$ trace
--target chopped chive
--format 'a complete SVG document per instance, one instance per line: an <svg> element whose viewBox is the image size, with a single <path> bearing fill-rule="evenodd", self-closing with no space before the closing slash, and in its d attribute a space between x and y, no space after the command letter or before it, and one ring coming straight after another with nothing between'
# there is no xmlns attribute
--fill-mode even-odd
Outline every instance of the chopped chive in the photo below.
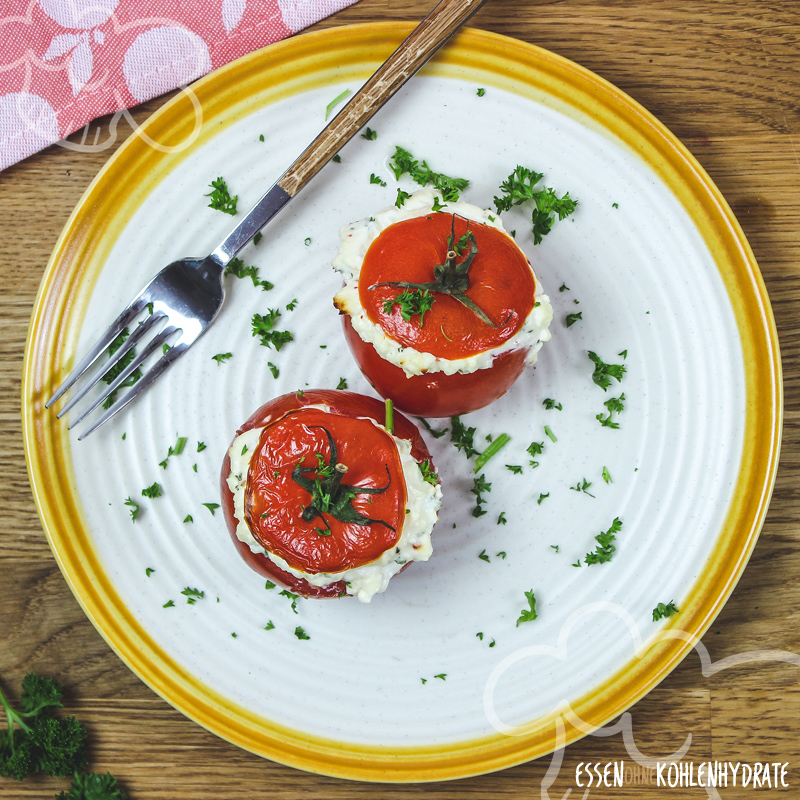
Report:
<svg viewBox="0 0 800 800"><path fill-rule="evenodd" d="M477 457L474 469L475 473L479 472L490 459L504 446L510 441L510 437L506 434L502 433Z"/></svg>

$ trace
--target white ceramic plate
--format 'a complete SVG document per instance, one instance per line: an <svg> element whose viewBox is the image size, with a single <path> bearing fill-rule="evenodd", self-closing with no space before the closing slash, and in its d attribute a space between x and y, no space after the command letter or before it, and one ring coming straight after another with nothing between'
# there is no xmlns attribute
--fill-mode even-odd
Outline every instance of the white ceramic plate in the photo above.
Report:
<svg viewBox="0 0 800 800"><path fill-rule="evenodd" d="M567 741L612 717L667 674L711 621L741 572L760 527L774 476L780 416L779 364L774 327L760 276L741 232L711 182L671 136L626 97L596 77L543 51L489 34L468 31L370 123L378 139L355 138L242 256L276 286L268 292L229 277L228 298L216 324L137 404L79 445L39 402L158 267L181 257L206 255L235 220L205 206L210 181L222 175L246 210L323 127L326 105L342 91L359 87L379 53L399 41L402 26L367 26L300 37L213 75L196 88L204 116L203 132L191 148L169 155L133 139L96 180L67 227L42 286L28 350L24 412L31 475L46 530L66 577L102 634L147 682L194 719L239 744L285 763L345 777L392 780L457 777L507 766L552 750L558 715L568 720ZM526 214L517 209L502 218L530 259L554 306L553 338L506 397L465 419L479 449L502 432L512 440L481 472L491 485L481 518L474 517L473 466L448 440L426 436L445 488L432 559L405 572L372 602L299 600L295 608L238 558L219 510L219 467L236 427L275 394L311 387L371 391L346 348L331 300L340 282L329 266L338 244L338 227L394 203L397 189L414 190L408 177L395 181L387 162L398 144L439 171L471 180L463 199L486 207L517 163L545 173L544 183L579 200L578 210L534 248ZM295 336L279 353L251 336L251 315L281 308L280 327ZM150 123L153 139L191 130L191 105L180 99ZM597 566L581 563L617 516L623 522L612 561ZM588 349L627 370L606 393L593 382ZM625 392L616 430L598 424L606 400ZM667 623L651 621L655 605L673 600L681 612ZM535 593L537 620L516 625L530 589ZM184 452L159 465L179 436L189 437ZM545 446L535 469L525 449L535 440ZM157 480L164 496L146 499L141 490ZM188 586L205 594L192 604L182 592ZM142 506L133 523L126 497ZM582 318L567 329L565 317L580 310ZM652 647L668 626L667 643ZM214 354L234 354L220 365Z"/></svg>

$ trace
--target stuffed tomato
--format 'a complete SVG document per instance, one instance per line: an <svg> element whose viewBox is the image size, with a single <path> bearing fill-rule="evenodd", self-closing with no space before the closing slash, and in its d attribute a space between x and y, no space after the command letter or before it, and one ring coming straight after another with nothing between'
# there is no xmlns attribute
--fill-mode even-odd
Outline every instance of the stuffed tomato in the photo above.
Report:
<svg viewBox="0 0 800 800"><path fill-rule="evenodd" d="M494 401L508 390L527 365L535 363L539 349L549 337L553 311L524 253L504 230L500 220L487 211L461 201L448 203L441 211L433 190L424 189L408 197L401 208L391 207L366 220L342 227L340 249L332 264L346 282L333 300L343 317L345 337L362 372L381 396L391 398L399 409L420 416L450 416L474 411Z"/></svg>
<svg viewBox="0 0 800 800"><path fill-rule="evenodd" d="M298 594L311 598L353 595L368 603L375 594L385 591L391 578L411 562L428 560L432 551L430 538L441 504L441 488L431 457L416 426L399 413L388 427L384 402L347 391L309 390L277 397L259 408L239 429L222 463L221 480L224 513L234 544L251 567Z"/></svg>

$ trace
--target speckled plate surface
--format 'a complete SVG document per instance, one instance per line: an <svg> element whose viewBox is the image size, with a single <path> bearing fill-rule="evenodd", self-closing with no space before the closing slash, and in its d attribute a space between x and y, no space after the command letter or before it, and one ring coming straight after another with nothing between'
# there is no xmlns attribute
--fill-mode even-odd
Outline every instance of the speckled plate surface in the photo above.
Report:
<svg viewBox="0 0 800 800"><path fill-rule="evenodd" d="M226 305L210 332L128 411L80 444L42 405L79 354L159 267L178 257L205 255L227 231L233 219L206 207L209 182L222 175L247 209L323 126L326 106L344 90L357 88L409 29L383 24L329 30L288 40L222 68L164 107L115 155L87 191L64 230L43 280L31 325L24 372L23 419L30 476L42 521L60 568L91 620L123 660L157 692L201 725L253 752L296 767L357 780L433 781L497 770L542 755L609 721L655 686L684 656L718 613L745 566L763 521L777 466L782 405L777 337L761 276L739 226L715 186L674 136L627 96L590 72L533 46L488 33L466 30L370 124L378 138L353 140L242 257L275 285L270 291L231 277ZM504 215L553 302L556 318L538 361L499 402L464 419L482 450L487 438L506 432L512 441L485 466L484 516L475 517L474 465L444 437L428 437L445 488L433 559L405 572L368 606L351 599L292 603L248 569L233 549L219 509L218 468L235 429L254 409L275 394L310 387L370 390L345 347L331 298L339 282L329 267L342 225L395 202L397 188L414 189L407 177L397 183L387 165L397 144L442 172L471 180L463 199L486 207L517 163L545 173L544 183L579 200L578 210L534 248L528 218L519 209ZM280 308L279 326L295 338L278 352L251 336L251 317ZM588 349L627 368L622 381L605 392L592 382ZM589 566L583 559L617 517L622 521L612 561ZM625 395L618 430L599 424L607 399ZM673 600L680 613L654 624L653 607ZM538 618L516 625L531 590ZM188 437L186 448L159 466L179 437ZM535 468L526 450L534 441L544 446ZM163 489L158 499L141 496L156 481ZM141 505L134 522L126 498Z"/></svg>

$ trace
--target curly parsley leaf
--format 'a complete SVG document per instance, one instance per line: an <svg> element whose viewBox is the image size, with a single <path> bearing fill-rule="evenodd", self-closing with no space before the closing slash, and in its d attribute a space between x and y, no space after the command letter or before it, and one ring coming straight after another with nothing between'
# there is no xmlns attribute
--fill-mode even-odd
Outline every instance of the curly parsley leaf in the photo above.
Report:
<svg viewBox="0 0 800 800"><path fill-rule="evenodd" d="M658 621L662 619L667 618L679 612L679 610L672 600L670 602L666 604L662 603L658 603L656 607L653 609L652 616L653 621Z"/></svg>
<svg viewBox="0 0 800 800"><path fill-rule="evenodd" d="M472 427L468 427L463 424L459 416L455 416L451 418L451 441L459 451L463 451L468 459L480 452L474 446L474 436L477 428Z"/></svg>
<svg viewBox="0 0 800 800"><path fill-rule="evenodd" d="M532 231L535 244L539 244L553 226L556 215L560 221L572 214L579 202L569 197L569 192L559 198L553 189L545 187L537 189L537 185L544 175L519 165L515 169L500 186L501 196L495 196L494 201L498 214L515 206L531 201L535 206L532 211Z"/></svg>
<svg viewBox="0 0 800 800"><path fill-rule="evenodd" d="M212 181L210 185L212 191L204 196L210 197L210 201L208 207L230 215L235 215L237 212L237 207L238 195L232 197L225 181L221 176L216 179Z"/></svg>
<svg viewBox="0 0 800 800"><path fill-rule="evenodd" d="M459 198L460 192L467 188L470 182L466 179L452 177L436 172L429 167L426 161L420 161L414 158L412 154L400 146L396 146L395 153L390 157L389 162L390 167L394 173L395 178L399 180L402 175L407 174L418 184L422 186L432 185L440 191L442 202L456 202Z"/></svg>
<svg viewBox="0 0 800 800"><path fill-rule="evenodd" d="M431 309L436 298L433 292L426 290L407 289L394 298L386 299L383 304L383 313L391 314L395 305L399 305L401 315L404 321L410 322L413 316L419 316L419 324L421 329L424 324L424 314Z"/></svg>
<svg viewBox="0 0 800 800"><path fill-rule="evenodd" d="M260 342L263 346L272 347L279 351L286 343L293 341L293 335L287 331L274 330L274 327L281 314L280 310L276 309L269 309L266 315L255 313L251 321L252 331L252 336L260 338Z"/></svg>
<svg viewBox="0 0 800 800"><path fill-rule="evenodd" d="M536 610L536 599L533 590L531 590L524 593L528 603L528 609L523 609L520 611L520 615L516 622L516 627L518 627L521 623L534 620L538 617Z"/></svg>
<svg viewBox="0 0 800 800"><path fill-rule="evenodd" d="M622 522L617 516L607 531L601 533L594 538L599 543L593 552L587 553L584 560L587 565L600 564L605 563L611 560L616 549L615 544L616 534L622 529Z"/></svg>
<svg viewBox="0 0 800 800"><path fill-rule="evenodd" d="M621 364L607 364L594 351L587 351L589 359L596 365L592 374L592 381L606 391L611 384L611 380L614 379L620 382L626 371L625 365Z"/></svg>

